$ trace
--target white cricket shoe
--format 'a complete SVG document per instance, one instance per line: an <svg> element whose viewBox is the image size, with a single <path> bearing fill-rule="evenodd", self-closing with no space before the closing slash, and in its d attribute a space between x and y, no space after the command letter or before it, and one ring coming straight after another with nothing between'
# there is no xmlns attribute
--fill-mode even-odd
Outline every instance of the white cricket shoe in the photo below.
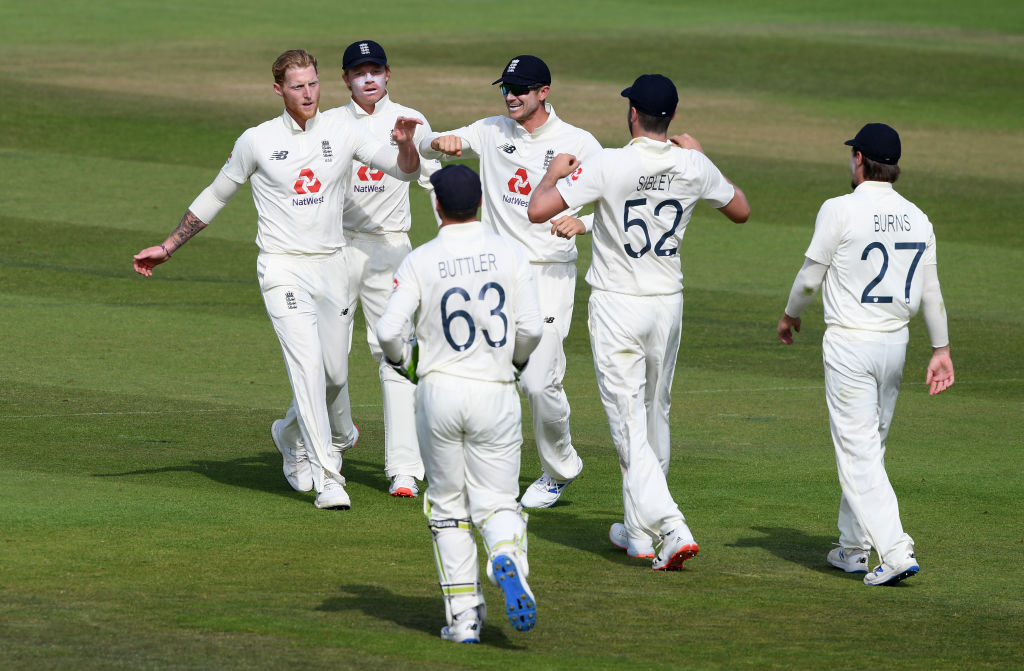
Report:
<svg viewBox="0 0 1024 671"><path fill-rule="evenodd" d="M519 631L529 631L536 625L536 601L526 581L526 567L517 565L516 552L497 554L490 562L489 578L503 591L507 616L513 627Z"/></svg>
<svg viewBox="0 0 1024 671"><path fill-rule="evenodd" d="M545 472L525 490L520 500L520 504L525 508L547 508L553 506L558 500L567 486L573 482L582 470L583 466L582 460L578 458L579 471L576 476L564 481L558 481Z"/></svg>
<svg viewBox="0 0 1024 671"><path fill-rule="evenodd" d="M657 555L652 562L652 570L683 570L683 562L697 555L699 547L685 524L662 536L662 541Z"/></svg>
<svg viewBox="0 0 1024 671"><path fill-rule="evenodd" d="M479 643L482 624L478 609L474 607L457 614L451 625L442 628L440 636L443 640L459 643Z"/></svg>
<svg viewBox="0 0 1024 671"><path fill-rule="evenodd" d="M295 490L301 492L307 492L313 489L313 480L311 468L307 453L303 445L295 450L283 444L279 434L280 426L283 420L277 420L272 423L271 432L274 443L283 458L283 473L288 483Z"/></svg>
<svg viewBox="0 0 1024 671"><path fill-rule="evenodd" d="M905 579L915 575L921 570L912 549L906 553L905 557L897 566L892 566L883 561L882 563L864 577L864 583L869 586L894 585Z"/></svg>
<svg viewBox="0 0 1024 671"><path fill-rule="evenodd" d="M419 492L416 480L413 476L403 475L397 475L392 478L389 489L389 494L394 497L416 498Z"/></svg>
<svg viewBox="0 0 1024 671"><path fill-rule="evenodd" d="M351 507L351 503L350 498L345 489L343 483L339 482L332 477L325 475L324 488L317 496L314 502L315 506L320 509L337 509L346 510Z"/></svg>
<svg viewBox="0 0 1024 671"><path fill-rule="evenodd" d="M645 535L643 539L629 537L624 524L616 522L612 524L609 530L609 538L613 545L627 552L630 557L639 558L655 558L655 551L651 539Z"/></svg>
<svg viewBox="0 0 1024 671"><path fill-rule="evenodd" d="M866 573L868 569L869 551L859 548L854 548L836 547L831 550L827 556L828 563L835 567L843 570L849 573Z"/></svg>

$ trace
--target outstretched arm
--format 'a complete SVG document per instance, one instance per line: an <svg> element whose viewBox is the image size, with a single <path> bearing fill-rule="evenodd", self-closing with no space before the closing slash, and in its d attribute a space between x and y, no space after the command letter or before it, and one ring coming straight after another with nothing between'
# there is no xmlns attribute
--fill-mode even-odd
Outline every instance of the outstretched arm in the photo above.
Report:
<svg viewBox="0 0 1024 671"><path fill-rule="evenodd" d="M241 185L220 172L211 184L198 195L184 215L176 228L164 242L156 246L143 249L132 258L135 271L147 277L152 276L152 269L157 265L166 262L175 251L210 223L239 189Z"/></svg>
<svg viewBox="0 0 1024 671"><path fill-rule="evenodd" d="M146 248L137 253L133 258L133 265L136 272L148 277L152 275L152 270L155 266L166 262L177 249L207 225L196 216L190 209L185 214L176 228L166 240L158 245Z"/></svg>

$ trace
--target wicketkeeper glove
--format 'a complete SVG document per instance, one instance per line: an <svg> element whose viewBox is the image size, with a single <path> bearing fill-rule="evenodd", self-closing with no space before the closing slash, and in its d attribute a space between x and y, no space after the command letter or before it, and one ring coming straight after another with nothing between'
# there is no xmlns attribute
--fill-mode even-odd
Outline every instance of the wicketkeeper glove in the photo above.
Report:
<svg viewBox="0 0 1024 671"><path fill-rule="evenodd" d="M385 356L386 363L394 369L398 374L407 379L415 385L418 381L418 376L416 370L418 362L418 356L419 352L418 343L414 337L405 346L403 354L403 358L401 362L394 362Z"/></svg>

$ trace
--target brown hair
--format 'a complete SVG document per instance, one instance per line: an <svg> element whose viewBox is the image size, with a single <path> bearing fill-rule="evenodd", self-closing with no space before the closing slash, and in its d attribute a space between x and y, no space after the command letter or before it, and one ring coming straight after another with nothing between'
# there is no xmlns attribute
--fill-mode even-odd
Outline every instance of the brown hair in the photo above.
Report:
<svg viewBox="0 0 1024 671"><path fill-rule="evenodd" d="M312 66L318 73L317 62L315 57L304 49L287 50L279 56L275 61L272 67L272 71L275 83L282 84L284 81L286 73L289 69L303 69Z"/></svg>
<svg viewBox="0 0 1024 671"><path fill-rule="evenodd" d="M637 111L637 122L642 129L648 132L662 134L666 134L669 126L673 118L671 115L661 116L655 116L642 111L634 106Z"/></svg>
<svg viewBox="0 0 1024 671"><path fill-rule="evenodd" d="M867 181L873 181L895 183L901 172L900 166L886 164L870 159L861 152L864 178ZM860 151L854 147L853 153Z"/></svg>

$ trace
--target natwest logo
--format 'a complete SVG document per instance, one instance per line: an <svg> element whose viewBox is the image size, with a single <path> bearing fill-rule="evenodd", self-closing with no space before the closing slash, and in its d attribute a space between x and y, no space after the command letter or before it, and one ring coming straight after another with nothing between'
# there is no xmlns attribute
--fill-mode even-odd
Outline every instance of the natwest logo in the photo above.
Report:
<svg viewBox="0 0 1024 671"><path fill-rule="evenodd" d="M312 170L308 169L302 169L299 174L299 179L295 182L294 187L295 192L299 194L316 193L319 191L322 185L319 179L316 178Z"/></svg>
<svg viewBox="0 0 1024 671"><path fill-rule="evenodd" d="M570 176L571 181L577 181L582 171L582 167L578 167Z"/></svg>
<svg viewBox="0 0 1024 671"><path fill-rule="evenodd" d="M360 181L381 181L385 173L380 170L372 170L367 166L363 165L357 170L356 175Z"/></svg>
<svg viewBox="0 0 1024 671"><path fill-rule="evenodd" d="M532 188L528 180L528 174L524 168L521 168L516 171L515 176L510 179L508 183L508 188L511 193L517 193L523 195L527 195L531 193Z"/></svg>

